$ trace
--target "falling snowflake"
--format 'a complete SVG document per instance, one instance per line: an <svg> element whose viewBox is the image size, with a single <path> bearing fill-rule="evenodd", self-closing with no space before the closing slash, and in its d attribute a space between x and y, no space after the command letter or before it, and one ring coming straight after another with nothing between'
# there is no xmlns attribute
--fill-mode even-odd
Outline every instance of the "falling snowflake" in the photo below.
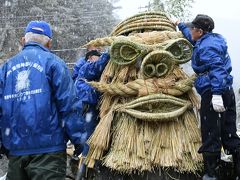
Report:
<svg viewBox="0 0 240 180"><path fill-rule="evenodd" d="M86 113L86 117L85 118L86 122L88 122L88 123L92 121L93 114L90 112L88 113Z"/></svg>

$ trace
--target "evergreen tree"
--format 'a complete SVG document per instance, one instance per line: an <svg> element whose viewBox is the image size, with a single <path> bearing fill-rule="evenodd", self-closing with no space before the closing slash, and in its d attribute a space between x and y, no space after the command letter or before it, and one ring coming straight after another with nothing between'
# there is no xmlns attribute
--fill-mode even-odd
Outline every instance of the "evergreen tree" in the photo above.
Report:
<svg viewBox="0 0 240 180"><path fill-rule="evenodd" d="M16 54L21 47L20 41L18 39L24 35L24 30L28 22L32 20L44 20L51 24L53 31L53 49L61 50L56 52L57 54L68 61L75 61L77 57L78 51L75 50L90 40L100 37L107 36L118 21L113 14L114 7L110 0L90 0L86 1L82 0L36 0L32 1L22 0L1 0L0 23L0 51L1 49L0 60L4 61L8 57L14 54Z"/></svg>
<svg viewBox="0 0 240 180"><path fill-rule="evenodd" d="M192 3L194 3L194 0L151 0L149 3L148 11L149 10L159 11L163 11L169 14L181 19L182 20L187 20L190 15L191 14L189 10L192 6Z"/></svg>

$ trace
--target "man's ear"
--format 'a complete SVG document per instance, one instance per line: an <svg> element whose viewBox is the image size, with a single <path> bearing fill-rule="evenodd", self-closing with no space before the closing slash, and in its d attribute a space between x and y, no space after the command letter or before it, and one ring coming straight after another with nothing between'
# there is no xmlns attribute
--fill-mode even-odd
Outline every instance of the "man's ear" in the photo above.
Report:
<svg viewBox="0 0 240 180"><path fill-rule="evenodd" d="M23 47L25 44L25 37L22 37L20 40L20 43Z"/></svg>
<svg viewBox="0 0 240 180"><path fill-rule="evenodd" d="M201 29L199 29L200 35L201 36L205 35L204 34L204 31Z"/></svg>
<svg viewBox="0 0 240 180"><path fill-rule="evenodd" d="M49 49L52 47L52 39L50 39L45 46Z"/></svg>

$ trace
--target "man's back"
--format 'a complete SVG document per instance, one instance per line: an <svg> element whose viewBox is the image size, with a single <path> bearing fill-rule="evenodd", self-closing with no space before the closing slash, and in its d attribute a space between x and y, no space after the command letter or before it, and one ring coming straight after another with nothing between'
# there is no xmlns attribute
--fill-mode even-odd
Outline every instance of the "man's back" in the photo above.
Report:
<svg viewBox="0 0 240 180"><path fill-rule="evenodd" d="M67 72L66 67L63 62L46 48L37 43L28 43L21 52L8 61L2 68L3 95L2 104L2 110L3 114L2 125L3 137L5 146L10 150L10 154L15 155L20 155L42 153L53 152L65 150L64 132L61 120L57 111L63 108L66 112L70 110L71 106L70 105L73 99L67 99L69 94L65 94L66 90L74 95L73 87L71 83L70 76L66 76L60 73ZM64 102L58 101L59 97Z"/></svg>
<svg viewBox="0 0 240 180"><path fill-rule="evenodd" d="M44 21L30 21L25 30L25 34L22 38L23 50L4 64L0 71L0 140L1 150L5 148L10 152L7 179L10 180L40 179L45 180L49 179L54 180L65 180L66 170L66 143L69 139L75 145L81 143L80 125L78 111L80 111L72 79L69 71L64 61L50 52L52 37L52 31L50 25ZM7 154L7 152L0 152Z"/></svg>

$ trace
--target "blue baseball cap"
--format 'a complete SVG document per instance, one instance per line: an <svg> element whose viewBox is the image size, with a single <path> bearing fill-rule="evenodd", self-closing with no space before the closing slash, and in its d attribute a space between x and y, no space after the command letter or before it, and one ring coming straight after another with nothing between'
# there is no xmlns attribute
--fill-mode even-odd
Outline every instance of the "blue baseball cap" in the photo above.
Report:
<svg viewBox="0 0 240 180"><path fill-rule="evenodd" d="M43 21L32 21L29 23L28 24L25 30L25 34L29 32L36 33L34 34L39 34L47 36L50 38L52 38L52 31L50 26L47 22Z"/></svg>

